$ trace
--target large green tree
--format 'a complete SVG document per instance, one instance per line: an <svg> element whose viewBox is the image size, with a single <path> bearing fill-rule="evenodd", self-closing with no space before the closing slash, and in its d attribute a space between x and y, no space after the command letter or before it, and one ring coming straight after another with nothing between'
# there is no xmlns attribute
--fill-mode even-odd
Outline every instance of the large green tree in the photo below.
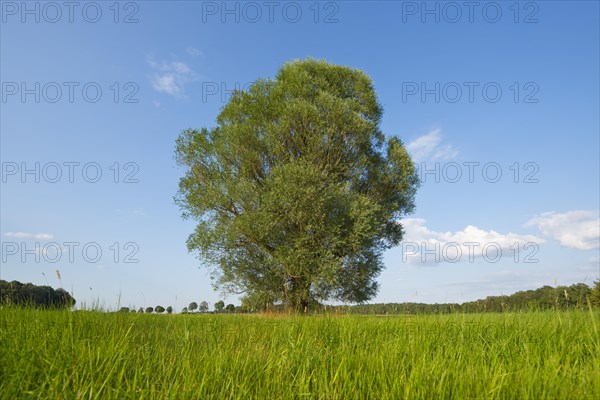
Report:
<svg viewBox="0 0 600 400"><path fill-rule="evenodd" d="M382 269L382 252L400 242L404 231L399 219L413 210L418 180L414 164L398 137L386 137L379 128L382 111L369 76L359 70L309 59L287 63L281 68L274 80L257 80L245 91L235 91L219 114L214 127L184 130L176 140L176 156L178 163L186 168L177 199L185 216L197 220L198 224L186 243L212 269L215 287L265 299L272 303L282 302L291 307L302 310L318 301L333 299L362 303L377 294L376 278Z"/></svg>

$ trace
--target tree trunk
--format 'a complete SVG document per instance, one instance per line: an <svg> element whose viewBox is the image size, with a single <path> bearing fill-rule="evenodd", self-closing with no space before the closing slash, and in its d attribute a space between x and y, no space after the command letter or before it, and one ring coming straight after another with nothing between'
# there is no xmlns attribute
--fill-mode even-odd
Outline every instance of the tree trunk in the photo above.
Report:
<svg viewBox="0 0 600 400"><path fill-rule="evenodd" d="M312 302L309 289L310 285L308 281L302 278L290 278L290 288L289 293L288 308L292 309L294 312L301 313L306 313L308 310Z"/></svg>

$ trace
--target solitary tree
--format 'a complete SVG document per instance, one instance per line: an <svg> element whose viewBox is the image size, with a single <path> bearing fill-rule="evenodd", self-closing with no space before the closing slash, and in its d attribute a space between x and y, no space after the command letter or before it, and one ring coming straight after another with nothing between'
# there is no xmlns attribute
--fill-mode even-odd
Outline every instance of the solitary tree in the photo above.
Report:
<svg viewBox="0 0 600 400"><path fill-rule="evenodd" d="M206 301L202 301L199 306L199 310L202 312L204 312L208 311L209 307L208 303Z"/></svg>
<svg viewBox="0 0 600 400"><path fill-rule="evenodd" d="M183 307L182 312L182 314L186 314L188 313L188 309L187 307Z"/></svg>
<svg viewBox="0 0 600 400"><path fill-rule="evenodd" d="M173 310L172 306L168 306L166 309L166 310L168 314L172 314Z"/></svg>
<svg viewBox="0 0 600 400"><path fill-rule="evenodd" d="M143 313L144 311L142 307L140 307L137 311L137 313Z"/></svg>
<svg viewBox="0 0 600 400"><path fill-rule="evenodd" d="M235 306L232 304L228 304L225 308L226 311L231 313L235 311Z"/></svg>
<svg viewBox="0 0 600 400"><path fill-rule="evenodd" d="M288 63L282 67L274 80L258 80L245 91L235 91L220 113L213 128L189 129L182 132L176 142L177 162L187 169L180 181L177 200L185 216L197 219L198 225L187 241L188 249L195 252L213 271L215 286L230 291L268 299L302 311L317 301L329 299L362 303L375 295L378 287L375 279L383 268L382 255L385 250L398 244L404 234L399 219L413 210L418 180L414 164L398 137L386 137L379 128L382 112L369 77L359 70L310 59Z"/></svg>
<svg viewBox="0 0 600 400"><path fill-rule="evenodd" d="M153 307L147 307L145 310L146 313L152 313L154 311Z"/></svg>
<svg viewBox="0 0 600 400"><path fill-rule="evenodd" d="M195 302L191 302L188 307L189 311L194 311L198 308L198 304Z"/></svg>
<svg viewBox="0 0 600 400"><path fill-rule="evenodd" d="M155 307L155 312L158 313L163 313L165 310L165 308L159 305Z"/></svg>
<svg viewBox="0 0 600 400"><path fill-rule="evenodd" d="M220 300L214 304L214 307L216 312L220 312L224 309L225 305L223 301L221 300Z"/></svg>

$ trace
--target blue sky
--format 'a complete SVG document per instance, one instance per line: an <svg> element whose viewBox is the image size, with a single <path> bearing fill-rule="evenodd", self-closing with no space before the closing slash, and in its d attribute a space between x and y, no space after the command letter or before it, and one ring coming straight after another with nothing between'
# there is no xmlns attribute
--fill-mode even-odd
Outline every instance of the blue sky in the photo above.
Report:
<svg viewBox="0 0 600 400"><path fill-rule="evenodd" d="M600 61L599 2L589 1L475 2L471 9L462 2L353 1L321 2L223 2L175 1L99 2L52 3L3 1L0 37L2 184L1 203L2 279L61 286L72 292L80 305L98 303L105 307L171 305L179 310L193 300L213 303L224 296L212 289L208 273L184 244L195 223L183 220L173 200L182 171L173 160L174 140L182 129L212 126L231 89L274 75L285 61L310 57L359 68L371 76L384 110L382 131L401 138L422 170L424 181L418 194L416 213L405 218L405 243L386 253L380 292L373 302L459 302L549 285L591 282L600 277L599 166ZM234 295L224 301L239 304Z"/></svg>

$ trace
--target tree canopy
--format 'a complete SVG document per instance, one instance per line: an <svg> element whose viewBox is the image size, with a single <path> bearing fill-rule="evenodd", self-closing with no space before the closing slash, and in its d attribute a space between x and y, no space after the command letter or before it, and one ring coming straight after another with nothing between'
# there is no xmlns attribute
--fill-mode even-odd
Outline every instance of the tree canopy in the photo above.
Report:
<svg viewBox="0 0 600 400"><path fill-rule="evenodd" d="M221 299L214 304L215 311L218 312L222 311L224 309L225 305L223 301Z"/></svg>
<svg viewBox="0 0 600 400"><path fill-rule="evenodd" d="M209 307L208 303L206 301L202 301L199 305L199 310L200 312L204 312L208 311Z"/></svg>
<svg viewBox="0 0 600 400"><path fill-rule="evenodd" d="M378 288L376 278L382 269L382 252L400 243L404 232L399 218L413 211L418 180L414 164L398 137L384 135L379 127L383 110L377 99L371 79L362 71L321 61L308 59L285 64L274 79L259 79L245 91L235 91L218 116L214 127L184 130L176 140L176 160L187 169L180 181L177 199L185 217L197 220L198 225L187 241L188 248L212 269L213 283L219 288L261 299L260 303L280 303L301 310L319 301L331 299L361 303L374 296Z"/></svg>
<svg viewBox="0 0 600 400"><path fill-rule="evenodd" d="M74 306L76 301L68 292L61 288L55 289L49 286L39 286L28 283L24 284L18 281L11 282L0 280L0 304L24 305L47 308L69 308Z"/></svg>

